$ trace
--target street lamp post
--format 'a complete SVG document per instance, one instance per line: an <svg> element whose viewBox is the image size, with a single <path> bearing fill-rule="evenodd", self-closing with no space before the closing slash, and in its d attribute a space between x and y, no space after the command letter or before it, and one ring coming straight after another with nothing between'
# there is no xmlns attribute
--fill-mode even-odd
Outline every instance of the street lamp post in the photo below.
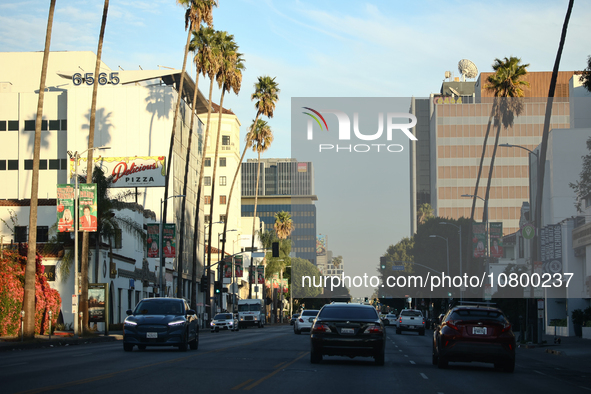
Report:
<svg viewBox="0 0 591 394"><path fill-rule="evenodd" d="M448 238L437 235L431 235L428 237L432 238L436 238L435 237L443 239L446 241L447 259L447 271L449 275L449 251L448 242Z"/></svg>
<svg viewBox="0 0 591 394"><path fill-rule="evenodd" d="M459 230L459 237L460 257L459 261L460 263L460 275L464 274L463 273L462 260L462 252L463 254L462 247L462 230L461 226L458 226L452 223L446 222L441 222L438 224L447 225L451 225L455 227ZM463 285L460 289L460 300L463 300Z"/></svg>
<svg viewBox="0 0 591 394"><path fill-rule="evenodd" d="M165 259L163 251L163 225L164 221L162 217L163 213L163 202L171 198L184 197L186 195L173 195L175 196L170 196L165 199L161 199L160 210L159 238L160 267L159 290L160 288L159 295L161 297L163 297L163 271L165 263Z"/></svg>
<svg viewBox="0 0 591 394"><path fill-rule="evenodd" d="M69 156L74 158L75 161L74 166L75 187L74 194L74 208L76 220L75 221L74 263L75 267L74 272L75 273L74 278L75 283L74 294L75 295L77 308L80 308L78 273L78 239L79 221L80 219L78 209L78 161L82 155L90 150L105 150L110 149L110 147L106 147L95 147L87 149L81 153L75 152L74 153L68 152ZM74 315L74 338L78 338L78 315L77 311L73 311ZM87 177L92 175L87 174Z"/></svg>
<svg viewBox="0 0 591 394"><path fill-rule="evenodd" d="M211 305L211 301L210 288L209 283L211 275L211 266L208 262L206 274L208 285L206 289L203 289L204 295L204 301L205 305L209 305L209 313L208 318L203 320L206 328L208 322L211 317L211 313L213 309ZM208 234L207 230L211 225L224 223L222 220L217 222L209 223L204 226L204 238L206 233ZM205 266L206 256L205 237L204 239L204 257L203 261ZM211 248L211 244L210 240L207 240L208 248ZM207 307L206 310L207 312Z"/></svg>

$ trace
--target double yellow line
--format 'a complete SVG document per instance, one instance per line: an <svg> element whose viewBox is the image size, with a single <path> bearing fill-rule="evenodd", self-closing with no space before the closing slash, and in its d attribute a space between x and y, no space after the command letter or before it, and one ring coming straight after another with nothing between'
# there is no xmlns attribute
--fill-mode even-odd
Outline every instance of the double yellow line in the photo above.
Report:
<svg viewBox="0 0 591 394"><path fill-rule="evenodd" d="M250 379L232 388L232 390L238 390L242 388L247 391L250 390L258 385L276 374L281 370L291 365L303 357L310 353L308 352L304 352L296 358L290 362L277 364L274 368L276 368L274 371L255 382L247 386L245 386L254 380Z"/></svg>

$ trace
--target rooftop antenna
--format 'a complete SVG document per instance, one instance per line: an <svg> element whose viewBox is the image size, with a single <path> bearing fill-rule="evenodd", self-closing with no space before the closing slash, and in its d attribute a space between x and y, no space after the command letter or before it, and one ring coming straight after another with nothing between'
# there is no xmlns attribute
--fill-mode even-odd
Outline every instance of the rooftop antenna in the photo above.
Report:
<svg viewBox="0 0 591 394"><path fill-rule="evenodd" d="M467 59L463 59L459 61L458 65L458 69L462 76L463 80L464 82L466 78L466 77L471 79L476 78L478 74L478 70L475 64L471 61Z"/></svg>

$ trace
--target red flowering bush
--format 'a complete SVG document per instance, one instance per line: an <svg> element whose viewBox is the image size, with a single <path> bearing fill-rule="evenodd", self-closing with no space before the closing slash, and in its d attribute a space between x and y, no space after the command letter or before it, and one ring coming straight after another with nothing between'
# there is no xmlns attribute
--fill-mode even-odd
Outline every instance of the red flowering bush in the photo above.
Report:
<svg viewBox="0 0 591 394"><path fill-rule="evenodd" d="M23 305L26 253L9 250L4 250L0 262L0 336L9 335L19 335L21 319L20 313ZM61 298L58 291L50 287L45 274L41 256L37 253L36 264L36 291L35 334L46 334L49 328L49 311L52 310L52 326L55 326L61 306Z"/></svg>

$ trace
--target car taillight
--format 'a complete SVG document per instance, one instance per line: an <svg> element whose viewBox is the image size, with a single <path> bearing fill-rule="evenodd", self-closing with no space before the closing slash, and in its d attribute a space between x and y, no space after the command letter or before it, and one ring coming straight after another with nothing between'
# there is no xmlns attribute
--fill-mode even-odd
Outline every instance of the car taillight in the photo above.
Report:
<svg viewBox="0 0 591 394"><path fill-rule="evenodd" d="M399 323L402 323L402 319L401 320L400 318Z"/></svg>
<svg viewBox="0 0 591 394"><path fill-rule="evenodd" d="M456 326L454 321L447 321L445 324L449 327L457 331L460 331L458 327Z"/></svg>
<svg viewBox="0 0 591 394"><path fill-rule="evenodd" d="M367 327L365 331L363 332L366 334L379 334L383 332L381 326L377 325L373 325L368 327Z"/></svg>
<svg viewBox="0 0 591 394"><path fill-rule="evenodd" d="M512 326L510 325L512 324L505 324L501 331L501 333L504 333L510 331Z"/></svg>
<svg viewBox="0 0 591 394"><path fill-rule="evenodd" d="M297 319L300 321L298 322L303 322L305 321L301 318Z"/></svg>
<svg viewBox="0 0 591 394"><path fill-rule="evenodd" d="M312 332L323 332L327 333L332 332L328 325L321 323L315 323L312 329Z"/></svg>

